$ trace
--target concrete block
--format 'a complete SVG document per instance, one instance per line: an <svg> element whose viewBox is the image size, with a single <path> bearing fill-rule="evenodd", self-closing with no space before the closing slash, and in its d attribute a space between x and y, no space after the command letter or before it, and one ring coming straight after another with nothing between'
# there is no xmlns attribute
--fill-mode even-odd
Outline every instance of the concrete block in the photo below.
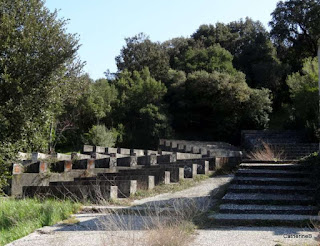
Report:
<svg viewBox="0 0 320 246"><path fill-rule="evenodd" d="M95 152L91 154L91 158L96 159L105 159L110 157L110 155L100 154L102 153L100 153Z"/></svg>
<svg viewBox="0 0 320 246"><path fill-rule="evenodd" d="M207 175L209 174L209 161L205 161L204 166L204 174Z"/></svg>
<svg viewBox="0 0 320 246"><path fill-rule="evenodd" d="M133 196L137 191L137 180L131 180L130 183L130 196Z"/></svg>
<svg viewBox="0 0 320 246"><path fill-rule="evenodd" d="M192 164L192 178L194 178L197 174L198 168L198 164Z"/></svg>
<svg viewBox="0 0 320 246"><path fill-rule="evenodd" d="M170 150L173 151L177 151L178 147L178 146L177 142L175 142L171 141L170 144Z"/></svg>
<svg viewBox="0 0 320 246"><path fill-rule="evenodd" d="M198 154L199 154L199 147L195 146L192 146L191 149L191 153Z"/></svg>
<svg viewBox="0 0 320 246"><path fill-rule="evenodd" d="M184 145L184 152L191 152L191 145L186 145L188 144Z"/></svg>
<svg viewBox="0 0 320 246"><path fill-rule="evenodd" d="M106 148L101 146L95 146L94 148L94 152L104 154L102 153L106 153Z"/></svg>
<svg viewBox="0 0 320 246"><path fill-rule="evenodd" d="M117 151L118 154L126 155L130 155L131 151L130 149L122 148L118 148Z"/></svg>
<svg viewBox="0 0 320 246"><path fill-rule="evenodd" d="M185 147L185 145L180 143L178 144L177 145L177 152L183 152Z"/></svg>
<svg viewBox="0 0 320 246"><path fill-rule="evenodd" d="M117 153L117 148L107 147L106 150L107 154L110 154Z"/></svg>
<svg viewBox="0 0 320 246"><path fill-rule="evenodd" d="M159 139L159 145L161 146L165 145L165 139Z"/></svg>
<svg viewBox="0 0 320 246"><path fill-rule="evenodd" d="M184 179L184 168L180 168L178 169L179 175L179 181Z"/></svg>
<svg viewBox="0 0 320 246"><path fill-rule="evenodd" d="M24 168L23 165L15 163L14 165L13 163L13 175L17 175L22 173L24 172Z"/></svg>
<svg viewBox="0 0 320 246"><path fill-rule="evenodd" d="M39 173L46 173L50 170L49 169L48 163L44 162L45 161L40 161L39 168Z"/></svg>
<svg viewBox="0 0 320 246"><path fill-rule="evenodd" d="M150 190L154 189L155 185L155 176L148 176L148 190Z"/></svg>
<svg viewBox="0 0 320 246"><path fill-rule="evenodd" d="M201 155L207 155L207 149L205 148L200 148L200 150L199 150Z"/></svg>
<svg viewBox="0 0 320 246"><path fill-rule="evenodd" d="M90 159L91 157L92 156L78 153L72 153L71 155L71 159L74 160L81 160Z"/></svg>
<svg viewBox="0 0 320 246"><path fill-rule="evenodd" d="M22 161L26 160L30 160L31 158L31 154L29 153L18 152L18 160Z"/></svg>
<svg viewBox="0 0 320 246"><path fill-rule="evenodd" d="M118 187L116 186L110 186L110 199L113 200L117 199L118 197Z"/></svg>
<svg viewBox="0 0 320 246"><path fill-rule="evenodd" d="M143 156L144 154L144 150L138 149L134 149L134 154L135 152L136 156Z"/></svg>
<svg viewBox="0 0 320 246"><path fill-rule="evenodd" d="M47 159L51 157L50 155L45 154L37 152L33 152L31 158L33 163L38 161L41 160Z"/></svg>
<svg viewBox="0 0 320 246"><path fill-rule="evenodd" d="M52 157L60 161L64 161L71 160L71 155L64 154L58 153L54 154L53 153Z"/></svg>
<svg viewBox="0 0 320 246"><path fill-rule="evenodd" d="M88 145L84 145L83 148L83 153L87 153L95 151L94 150L94 146Z"/></svg>
<svg viewBox="0 0 320 246"><path fill-rule="evenodd" d="M72 161L71 160L69 161L64 161L64 172L70 172L72 169Z"/></svg>
<svg viewBox="0 0 320 246"><path fill-rule="evenodd" d="M164 184L170 184L170 171L165 171L164 178Z"/></svg>
<svg viewBox="0 0 320 246"><path fill-rule="evenodd" d="M93 159L88 159L87 162L87 170L93 170L95 167L95 160Z"/></svg>

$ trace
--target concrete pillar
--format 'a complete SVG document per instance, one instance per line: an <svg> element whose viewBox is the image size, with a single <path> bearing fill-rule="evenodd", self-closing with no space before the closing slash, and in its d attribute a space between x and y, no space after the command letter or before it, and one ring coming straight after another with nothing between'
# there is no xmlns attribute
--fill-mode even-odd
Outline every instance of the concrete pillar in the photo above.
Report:
<svg viewBox="0 0 320 246"><path fill-rule="evenodd" d="M13 175L17 175L23 173L24 172L24 168L22 164L13 164Z"/></svg>
<svg viewBox="0 0 320 246"><path fill-rule="evenodd" d="M118 167L117 166L117 161L116 154L110 154L109 165L109 167L110 169Z"/></svg>
<svg viewBox="0 0 320 246"><path fill-rule="evenodd" d="M183 152L184 150L184 144L178 144L177 147L177 152Z"/></svg>
<svg viewBox="0 0 320 246"><path fill-rule="evenodd" d="M192 178L194 178L197 174L198 164L192 164Z"/></svg>
<svg viewBox="0 0 320 246"><path fill-rule="evenodd" d="M155 177L153 176L148 176L148 190L150 190L154 189L155 185Z"/></svg>
<svg viewBox="0 0 320 246"><path fill-rule="evenodd" d="M147 157L147 164L148 166L152 166L157 165L157 158L156 154L152 154L148 156Z"/></svg>
<svg viewBox="0 0 320 246"><path fill-rule="evenodd" d="M46 173L50 170L49 169L48 163L41 161L40 160L39 169L39 173Z"/></svg>
<svg viewBox="0 0 320 246"><path fill-rule="evenodd" d="M137 180L131 180L130 183L130 196L132 196L136 193L137 189Z"/></svg>
<svg viewBox="0 0 320 246"><path fill-rule="evenodd" d="M90 145L84 145L83 148L83 153L87 153L92 152L94 151L94 147Z"/></svg>
<svg viewBox="0 0 320 246"><path fill-rule="evenodd" d="M209 174L209 161L205 161L204 166L204 174L207 175Z"/></svg>
<svg viewBox="0 0 320 246"><path fill-rule="evenodd" d="M110 199L112 200L116 200L118 197L118 187L116 186L110 186Z"/></svg>
<svg viewBox="0 0 320 246"><path fill-rule="evenodd" d="M176 162L177 160L177 154L178 153L174 152L170 155L170 162Z"/></svg>
<svg viewBox="0 0 320 246"><path fill-rule="evenodd" d="M164 184L170 184L170 171L165 171L164 182Z"/></svg>
<svg viewBox="0 0 320 246"><path fill-rule="evenodd" d="M184 168L179 168L179 181L184 179L184 175L185 171Z"/></svg>
<svg viewBox="0 0 320 246"><path fill-rule="evenodd" d="M89 170L93 170L95 167L95 160L93 159L88 159L87 162L87 169Z"/></svg>
<svg viewBox="0 0 320 246"><path fill-rule="evenodd" d="M64 161L64 172L68 172L72 170L72 161Z"/></svg>
<svg viewBox="0 0 320 246"><path fill-rule="evenodd" d="M131 156L130 157L130 167L134 167L132 168L137 167L137 156L135 155Z"/></svg>

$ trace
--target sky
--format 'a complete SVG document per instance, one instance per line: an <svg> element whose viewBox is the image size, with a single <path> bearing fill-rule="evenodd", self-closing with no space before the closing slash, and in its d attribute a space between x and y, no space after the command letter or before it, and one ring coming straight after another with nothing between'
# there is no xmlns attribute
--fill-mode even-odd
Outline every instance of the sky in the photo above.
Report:
<svg viewBox="0 0 320 246"><path fill-rule="evenodd" d="M89 74L91 78L96 79L105 77L104 73L108 68L112 73L117 71L115 59L120 53L121 48L125 45L124 39L135 35L142 32L148 35L152 41L157 41L162 42L175 37L188 37L194 33L201 24L214 24L218 22L228 23L248 16L255 20L261 21L268 30L268 23L271 19L270 13L275 9L278 0L46 0L45 6L51 11L58 10L58 17L68 19L67 32L72 33L78 33L81 46L78 53L82 61L87 62L84 71Z"/></svg>

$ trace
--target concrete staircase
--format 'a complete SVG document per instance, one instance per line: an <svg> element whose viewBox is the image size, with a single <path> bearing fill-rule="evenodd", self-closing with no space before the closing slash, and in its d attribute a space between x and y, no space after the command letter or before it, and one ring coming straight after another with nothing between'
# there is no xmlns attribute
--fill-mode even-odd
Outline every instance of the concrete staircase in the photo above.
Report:
<svg viewBox="0 0 320 246"><path fill-rule="evenodd" d="M277 226L305 226L311 224L311 220L319 221L318 213L319 209L316 205L313 195L315 190L310 180L310 172L307 165L292 164L286 163L277 164L265 163L242 163L230 185L227 193L223 198L218 213L210 216L214 224L222 226L246 226L250 225L255 226L264 226L268 225Z"/></svg>

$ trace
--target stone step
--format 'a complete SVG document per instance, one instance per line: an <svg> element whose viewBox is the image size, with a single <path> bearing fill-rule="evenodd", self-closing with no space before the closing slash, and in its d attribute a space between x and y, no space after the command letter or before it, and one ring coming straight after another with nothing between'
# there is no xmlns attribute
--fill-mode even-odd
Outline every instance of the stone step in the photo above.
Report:
<svg viewBox="0 0 320 246"><path fill-rule="evenodd" d="M291 178L289 177L296 178L301 178L308 177L312 174L309 172L302 171L288 170L272 170L266 169L268 170L262 169L239 169L236 174L236 176L247 177L282 177Z"/></svg>
<svg viewBox="0 0 320 246"><path fill-rule="evenodd" d="M290 186L309 185L311 181L309 179L303 178L277 178L259 177L236 177L230 182L233 184L239 184L262 185L277 185Z"/></svg>
<svg viewBox="0 0 320 246"><path fill-rule="evenodd" d="M221 204L220 207L219 213L240 214L289 214L310 215L318 215L319 209L318 207L314 206L290 206L282 205L284 206L264 205L258 205L254 204L252 205L230 204Z"/></svg>
<svg viewBox="0 0 320 246"><path fill-rule="evenodd" d="M283 160L273 161L271 160L267 161L247 159L243 159L242 162L242 164L278 164L276 165L281 164L295 164L299 161L295 160Z"/></svg>
<svg viewBox="0 0 320 246"><path fill-rule="evenodd" d="M306 171L310 170L311 166L311 165L292 164L285 163L281 164L265 163L244 163L240 164L239 168L244 169L256 169L275 170L294 170L299 171L297 170Z"/></svg>
<svg viewBox="0 0 320 246"><path fill-rule="evenodd" d="M213 220L213 223L220 226L224 226L228 225L233 226L246 226L250 225L255 226L296 226L298 227L310 225L313 220L319 222L320 220L318 216L300 215L276 214L220 214L210 215L209 218Z"/></svg>
<svg viewBox="0 0 320 246"><path fill-rule="evenodd" d="M312 188L309 186L292 186L262 185L236 185L234 184L229 186L228 191L232 193L259 193L280 194L296 194L313 195L316 190L316 189Z"/></svg>
<svg viewBox="0 0 320 246"><path fill-rule="evenodd" d="M314 205L315 203L313 197L304 195L288 195L278 194L248 193L232 193L230 192L225 195L222 199L222 203L245 204L269 205Z"/></svg>

